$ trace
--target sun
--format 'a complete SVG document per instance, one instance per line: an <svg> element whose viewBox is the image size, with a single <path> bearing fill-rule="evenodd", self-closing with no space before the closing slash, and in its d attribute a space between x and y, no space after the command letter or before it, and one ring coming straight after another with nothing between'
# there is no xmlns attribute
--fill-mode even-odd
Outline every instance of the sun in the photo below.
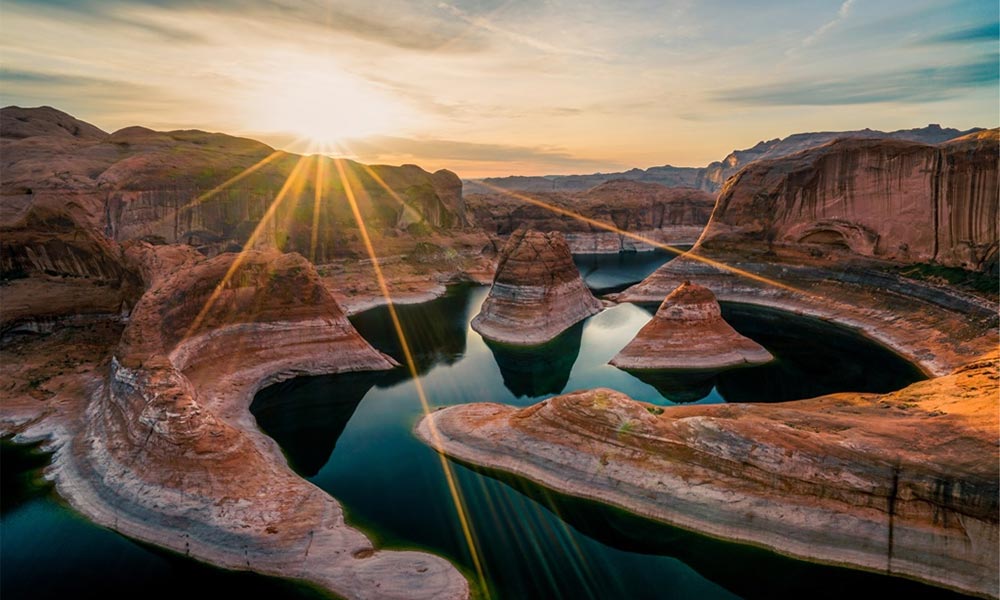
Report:
<svg viewBox="0 0 1000 600"><path fill-rule="evenodd" d="M361 138L386 133L398 126L404 114L400 105L381 90L365 81L329 65L311 65L282 69L271 78L255 97L253 114L254 126L270 132L289 134L307 141L320 148L336 148L353 138Z"/></svg>

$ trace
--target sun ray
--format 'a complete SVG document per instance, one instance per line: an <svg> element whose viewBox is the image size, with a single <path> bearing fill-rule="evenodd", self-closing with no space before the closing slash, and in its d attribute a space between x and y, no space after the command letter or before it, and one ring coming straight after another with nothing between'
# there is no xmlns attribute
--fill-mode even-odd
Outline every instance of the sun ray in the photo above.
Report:
<svg viewBox="0 0 1000 600"><path fill-rule="evenodd" d="M678 247L662 243L632 232L626 231L615 226L551 204L528 195L499 187L479 179L474 181L479 184L494 191L546 209L561 215L570 217L598 228L618 234L628 238L677 255L685 255L685 257L752 280L798 294L811 295L809 293L789 285L706 257L691 253Z"/></svg>
<svg viewBox="0 0 1000 600"><path fill-rule="evenodd" d="M315 265L317 257L317 253L320 210L322 203L324 191L325 179L326 157L316 157L316 167L314 177L314 198L311 233L310 244L310 259Z"/></svg>
<svg viewBox="0 0 1000 600"><path fill-rule="evenodd" d="M179 209L181 211L190 209L206 201L225 189L254 173L278 158L288 154L280 150L274 152L227 180L193 199Z"/></svg>
<svg viewBox="0 0 1000 600"><path fill-rule="evenodd" d="M232 277L246 259L247 254L252 250L261 234L270 223L279 207L301 173L306 162L306 157L302 155L290 173L269 207L257 224L254 230L248 238L242 249L234 259L227 271L183 336L182 341L191 337L198 329L210 311Z"/></svg>
<svg viewBox="0 0 1000 600"><path fill-rule="evenodd" d="M357 200L341 159L335 157L334 162L343 185L348 202L359 229L361 238L371 261L380 290L385 300L390 317L400 343L406 365L414 384L424 414L429 416L431 409L414 358L392 299L376 253L360 211ZM459 489L455 475L448 460L444 454L438 453L447 484L459 518L461 528L472 558L483 597L490 597L477 545L462 495ZM440 435L432 420L428 420L431 436L437 448L442 447Z"/></svg>

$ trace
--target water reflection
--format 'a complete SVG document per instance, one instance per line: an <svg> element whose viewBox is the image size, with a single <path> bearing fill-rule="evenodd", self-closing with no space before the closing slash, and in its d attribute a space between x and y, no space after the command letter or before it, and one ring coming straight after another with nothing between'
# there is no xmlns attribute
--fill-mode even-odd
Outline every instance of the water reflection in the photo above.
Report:
<svg viewBox="0 0 1000 600"><path fill-rule="evenodd" d="M489 340L483 340L492 353L503 378L504 385L516 397L536 397L559 393L566 387L574 364L579 356L583 329L583 323L579 322L549 342L540 346L522 347L493 342Z"/></svg>
<svg viewBox="0 0 1000 600"><path fill-rule="evenodd" d="M381 376L377 373L347 373L337 376L300 377L273 385L258 393L251 404L250 410L257 420L259 428L280 444L292 469L306 477L314 476L329 459L339 437L362 399Z"/></svg>
<svg viewBox="0 0 1000 600"><path fill-rule="evenodd" d="M596 295L600 295L618 292L642 280L665 263L674 258L675 254L661 250L655 250L650 252L606 254L574 254L573 259L587 285ZM679 246L683 250L687 250L689 246Z"/></svg>
<svg viewBox="0 0 1000 600"><path fill-rule="evenodd" d="M715 386L716 378L720 371L710 370L671 371L665 370L625 370L631 375L652 386L666 399L675 403L690 403L700 400L709 396Z"/></svg>

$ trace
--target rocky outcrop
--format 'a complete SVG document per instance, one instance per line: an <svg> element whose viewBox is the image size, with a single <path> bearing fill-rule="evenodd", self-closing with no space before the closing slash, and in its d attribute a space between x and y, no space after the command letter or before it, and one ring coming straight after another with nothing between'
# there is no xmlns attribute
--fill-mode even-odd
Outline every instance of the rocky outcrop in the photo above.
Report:
<svg viewBox="0 0 1000 600"><path fill-rule="evenodd" d="M459 178L449 171L427 172L416 166L369 166L347 160L339 161L345 176L341 177L336 160L318 156L305 157L281 152L253 140L193 130L159 132L132 126L108 135L57 110L8 107L1 110L4 127L0 131L0 191L4 196L0 222L14 222L31 206L67 209L77 221L120 242L135 239L191 244L208 256L245 247L264 216L269 215L253 240L253 247L298 252L319 263L364 252L347 196L348 187L355 196L363 219L372 230L421 235L438 228L451 230L468 226Z"/></svg>
<svg viewBox="0 0 1000 600"><path fill-rule="evenodd" d="M964 131L951 128L943 128L936 124L931 124L925 127L887 132L868 129L836 132L815 132L794 134L787 137L763 141L750 148L733 151L721 161L715 161L704 167L679 167L667 165L642 169L635 168L624 172L581 175L558 175L539 177L516 176L487 178L480 181L472 180L467 182L468 190L475 192L487 192L496 187L531 192L582 191L615 179L625 179L676 187L696 188L714 194L719 191L727 179L744 167L757 160L778 158L823 145L842 138L865 139L886 139L912 141L928 144L938 144L979 131L978 127Z"/></svg>
<svg viewBox="0 0 1000 600"><path fill-rule="evenodd" d="M634 370L724 369L739 366L763 364L773 360L773 356L764 348L752 340L739 334L722 318L721 309L712 292L702 286L685 282L667 296L653 317L609 363L623 369Z"/></svg>
<svg viewBox="0 0 1000 600"><path fill-rule="evenodd" d="M485 193L465 195L474 223L488 233L505 236L522 226L537 230L562 232L573 253L615 253L624 251L651 250L652 246L627 235L632 234L659 243L674 245L694 244L708 220L715 204L714 198L705 192L688 188L670 188L657 184L619 179L603 183L583 192L533 192L530 197L534 202L529 202L515 194L507 194L495 190ZM568 211L586 218L580 219L561 211Z"/></svg>
<svg viewBox="0 0 1000 600"><path fill-rule="evenodd" d="M489 295L483 304L481 311L471 322L472 328L488 340L515 345L536 345L550 341L572 325L600 311L602 305L587 289L572 259L570 249L559 232L543 233L520 228L511 235L500 254L498 266Z"/></svg>
<svg viewBox="0 0 1000 600"><path fill-rule="evenodd" d="M997 597L998 525L998 364L995 353L944 377L919 383L885 395L844 393L787 403L661 407L634 401L612 390L581 391L556 397L524 409L496 404L471 404L449 407L426 416L417 426L417 435L453 458L518 475L564 493L608 503L647 517L718 537L761 546L790 556L907 577L985 597Z"/></svg>
<svg viewBox="0 0 1000 600"><path fill-rule="evenodd" d="M259 431L247 408L257 391L269 383L300 375L388 369L396 364L361 338L322 283L312 265L300 255L252 251L206 259L189 248L131 243L125 253L147 285L111 355L69 399L47 403L22 401L16 392L2 414L3 430L26 440L45 438L58 450L50 473L60 494L88 518L125 534L219 566L305 580L348 598L467 598L468 583L448 561L420 552L377 551L363 534L347 526L338 501L293 473L275 442Z"/></svg>
<svg viewBox="0 0 1000 600"><path fill-rule="evenodd" d="M3 308L0 318L0 332L19 328L31 330L47 329L65 318L116 318L128 312L141 293L140 279L129 269L121 249L117 244L90 230L80 227L67 212L35 206L14 224L0 228L0 296Z"/></svg>
<svg viewBox="0 0 1000 600"><path fill-rule="evenodd" d="M849 253L907 263L933 263L972 270L985 270L996 261L998 238L998 169L1000 133L994 130L969 135L939 146L888 140L843 140L777 160L757 161L728 181L699 244L709 249L723 245L806 246L819 253Z"/></svg>

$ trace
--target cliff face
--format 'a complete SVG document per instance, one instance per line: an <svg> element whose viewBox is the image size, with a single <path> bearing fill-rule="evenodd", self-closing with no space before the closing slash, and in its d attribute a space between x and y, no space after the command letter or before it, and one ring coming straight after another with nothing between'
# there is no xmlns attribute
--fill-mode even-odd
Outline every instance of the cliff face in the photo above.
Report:
<svg viewBox="0 0 1000 600"><path fill-rule="evenodd" d="M721 161L715 161L703 167L678 167L667 165L641 169L635 168L624 172L577 175L533 177L516 176L488 178L483 181L493 187L534 192L567 191L583 191L611 180L624 179L660 184L670 187L692 187L714 194L719 191L728 178L750 163L758 160L778 158L823 145L842 138L863 139L886 139L912 141L928 144L937 144L980 131L976 129L963 131L932 124L926 127L886 132L868 129L836 132L814 132L793 134L788 137L762 141L750 148L733 151ZM473 180L467 182L468 189L477 193L488 192L489 188Z"/></svg>
<svg viewBox="0 0 1000 600"><path fill-rule="evenodd" d="M997 362L995 353L942 378L917 383L885 395L844 393L788 403L660 407L634 401L614 390L586 390L559 396L522 409L496 404L463 404L429 414L417 427L418 436L456 459L526 477L563 493L606 502L644 516L723 538L763 546L792 556L905 576L987 597L996 597L998 548Z"/></svg>
<svg viewBox="0 0 1000 600"><path fill-rule="evenodd" d="M541 231L560 231L573 252L616 252L624 250L646 249L642 243L594 224L557 212L561 210L571 211L608 226L664 243L678 244L693 243L710 217L715 201L709 194L693 189L669 188L656 184L614 179L583 192L550 192L529 194L531 198L549 205L555 210L503 193L469 194L466 198L474 223L491 234L507 235L522 226Z"/></svg>
<svg viewBox="0 0 1000 600"><path fill-rule="evenodd" d="M190 243L210 255L244 247L263 215L270 214L269 225L259 232L255 246L299 252L316 261L351 255L360 247L347 189L355 196L363 218L370 227L403 232L433 228L453 229L467 226L460 179L444 170L431 174L413 165L371 167L347 160L339 162L345 176L339 174L337 161L323 157L303 157L276 151L256 141L200 131L157 132L134 126L108 135L55 109L21 109L13 107L0 111L3 116L0 192L6 197L0 218L10 223L31 206L58 207L70 210L79 223L98 229L116 241L143 238L169 243Z"/></svg>
<svg viewBox="0 0 1000 600"><path fill-rule="evenodd" d="M996 263L998 202L998 131L976 133L939 146L887 140L842 140L781 159L756 162L728 181L721 194L714 214L699 243L706 248L737 244L776 245L806 245L821 251L840 251L902 262L931 262L983 271Z"/></svg>
<svg viewBox="0 0 1000 600"><path fill-rule="evenodd" d="M481 311L472 321L472 328L488 340L517 345L537 345L550 341L573 324L600 311L601 303L591 293L584 283L572 259L569 248L559 232L545 233L520 229L511 235L500 254L498 268L490 291Z"/></svg>
<svg viewBox="0 0 1000 600"><path fill-rule="evenodd" d="M86 317L116 317L130 309L141 293L140 279L130 269L120 247L115 243L86 228L81 228L67 212L38 207L30 209L17 223L0 228L0 296L3 306L0 322L0 332L19 327L34 330L45 329L60 319Z"/></svg>

